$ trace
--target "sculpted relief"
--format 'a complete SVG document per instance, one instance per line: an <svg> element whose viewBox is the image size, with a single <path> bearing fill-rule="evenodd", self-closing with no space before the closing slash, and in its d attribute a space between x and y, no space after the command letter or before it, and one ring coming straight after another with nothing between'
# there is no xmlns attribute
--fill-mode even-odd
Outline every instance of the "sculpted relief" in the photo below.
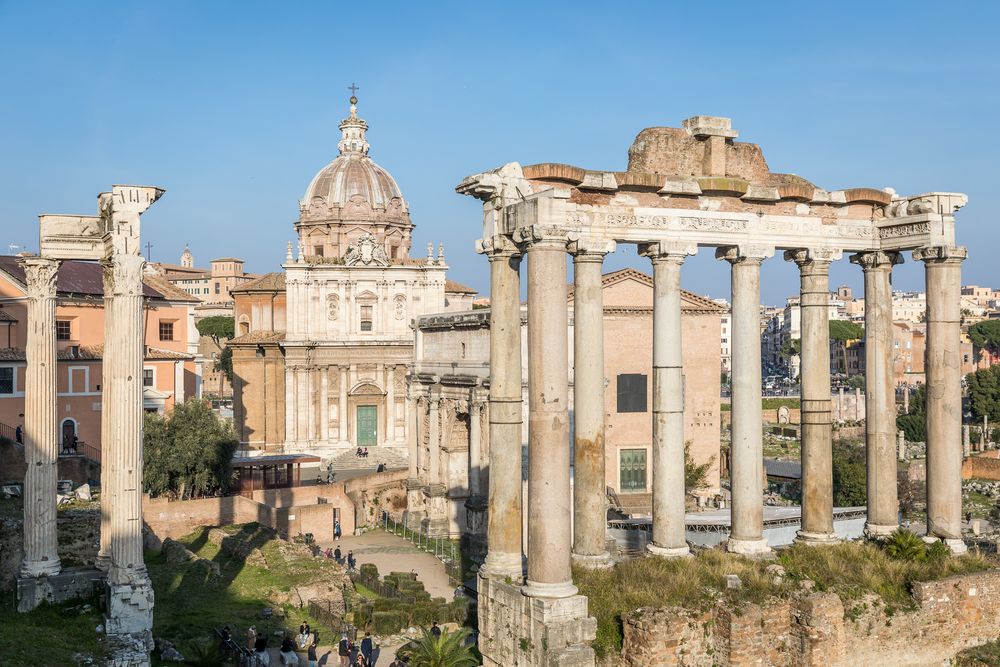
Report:
<svg viewBox="0 0 1000 667"><path fill-rule="evenodd" d="M406 299L405 295L397 294L394 298L394 312L396 320L401 320L405 317Z"/></svg>
<svg viewBox="0 0 1000 667"><path fill-rule="evenodd" d="M327 299L327 304L328 318L332 321L338 320L339 314L339 295L335 294L330 294Z"/></svg>

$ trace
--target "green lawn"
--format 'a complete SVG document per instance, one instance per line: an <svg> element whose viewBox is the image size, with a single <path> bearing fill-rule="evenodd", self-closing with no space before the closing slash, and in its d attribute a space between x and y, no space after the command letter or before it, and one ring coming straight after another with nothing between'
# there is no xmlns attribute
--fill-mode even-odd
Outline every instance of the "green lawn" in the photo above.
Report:
<svg viewBox="0 0 1000 667"><path fill-rule="evenodd" d="M104 655L103 635L96 632L96 627L104 622L102 615L91 602L91 611L82 612L83 602L64 605L44 605L29 613L17 614L10 605L5 605L0 615L0 665L29 665L33 667L63 667L76 664L72 657L76 654L86 654L94 657L98 665Z"/></svg>

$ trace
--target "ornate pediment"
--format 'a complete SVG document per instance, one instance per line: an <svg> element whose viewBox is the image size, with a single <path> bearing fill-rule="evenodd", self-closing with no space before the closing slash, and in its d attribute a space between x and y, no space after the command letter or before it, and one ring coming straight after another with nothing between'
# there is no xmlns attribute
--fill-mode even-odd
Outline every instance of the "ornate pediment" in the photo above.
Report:
<svg viewBox="0 0 1000 667"><path fill-rule="evenodd" d="M378 266L389 266L389 260L384 249L377 241L375 237L372 233L367 233L349 246L344 258L345 265L350 266L362 265L367 266L373 265Z"/></svg>

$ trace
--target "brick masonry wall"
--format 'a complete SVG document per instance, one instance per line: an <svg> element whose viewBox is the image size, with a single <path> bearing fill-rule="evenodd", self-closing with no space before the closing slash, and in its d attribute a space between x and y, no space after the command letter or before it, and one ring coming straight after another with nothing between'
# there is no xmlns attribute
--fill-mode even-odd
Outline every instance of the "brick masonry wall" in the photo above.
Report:
<svg viewBox="0 0 1000 667"><path fill-rule="evenodd" d="M693 667L716 665L786 667L808 665L901 667L944 664L965 648L995 639L1000 633L1000 571L991 571L914 585L914 597L919 605L916 611L887 613L875 595L850 604L846 619L844 605L835 593L815 593L791 600L773 601L764 605L745 605L736 610L721 604L711 611L698 613L676 608L638 610L624 618L624 647L619 661L607 660L601 664L640 667L683 665Z"/></svg>
<svg viewBox="0 0 1000 667"><path fill-rule="evenodd" d="M977 478L991 480L1000 480L1000 459L990 457L974 456L965 458L963 462L962 473L963 479Z"/></svg>

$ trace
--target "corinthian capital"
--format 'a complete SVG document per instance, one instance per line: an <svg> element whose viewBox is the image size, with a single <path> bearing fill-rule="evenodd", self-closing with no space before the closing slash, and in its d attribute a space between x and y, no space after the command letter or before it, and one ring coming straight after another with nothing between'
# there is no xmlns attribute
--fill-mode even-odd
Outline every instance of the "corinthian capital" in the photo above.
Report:
<svg viewBox="0 0 1000 667"><path fill-rule="evenodd" d="M56 289L58 270L61 261L44 257L34 256L22 256L17 260L25 273L25 279L27 296L31 299L52 298L56 297Z"/></svg>
<svg viewBox="0 0 1000 667"><path fill-rule="evenodd" d="M112 296L141 296L143 291L143 284L142 279L145 260L141 255L115 254L102 261L106 294L110 291Z"/></svg>
<svg viewBox="0 0 1000 667"><path fill-rule="evenodd" d="M769 246L759 245L741 245L739 246L730 246L720 247L716 249L716 259L725 260L732 264L753 263L760 264L765 259L773 256L774 252L774 248Z"/></svg>
<svg viewBox="0 0 1000 667"><path fill-rule="evenodd" d="M487 255L490 258L494 257L519 255L521 251L517 245L510 236L499 234L484 238L476 241L476 253Z"/></svg>
<svg viewBox="0 0 1000 667"><path fill-rule="evenodd" d="M592 236L571 235L571 239L567 244L567 250L575 259L580 260L590 259L597 260L603 259L605 255L615 251L616 247L616 241Z"/></svg>
<svg viewBox="0 0 1000 667"><path fill-rule="evenodd" d="M663 260L670 260L679 262L683 262L686 257L697 254L697 245L694 243L688 243L673 241L657 241L639 244L638 251L641 256L648 257L654 261Z"/></svg>
<svg viewBox="0 0 1000 667"><path fill-rule="evenodd" d="M558 247L565 250L568 239L566 229L560 226L536 224L518 228L514 234L514 239L518 242L525 245L527 250L537 247Z"/></svg>

